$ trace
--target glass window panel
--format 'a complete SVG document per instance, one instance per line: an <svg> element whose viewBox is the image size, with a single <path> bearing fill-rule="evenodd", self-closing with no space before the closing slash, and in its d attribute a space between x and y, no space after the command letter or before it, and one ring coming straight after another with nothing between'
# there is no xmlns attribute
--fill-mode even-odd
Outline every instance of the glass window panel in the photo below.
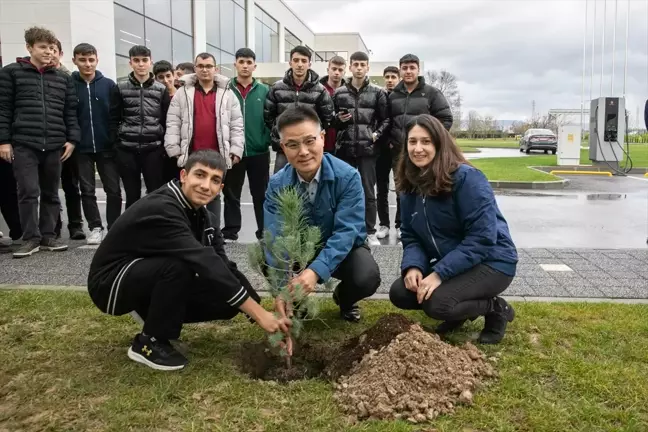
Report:
<svg viewBox="0 0 648 432"><path fill-rule="evenodd" d="M207 43L215 47L220 47L220 10L220 1L206 1L206 20L208 24L207 27Z"/></svg>
<svg viewBox="0 0 648 432"><path fill-rule="evenodd" d="M235 2L243 8L245 8L245 0L234 0Z"/></svg>
<svg viewBox="0 0 648 432"><path fill-rule="evenodd" d="M264 25L262 30L263 38L263 53L264 61L270 62L272 58L272 46L271 42L272 32L268 27Z"/></svg>
<svg viewBox="0 0 648 432"><path fill-rule="evenodd" d="M274 62L278 62L280 61L279 52L279 38L278 34L273 32L272 34L271 32L271 61Z"/></svg>
<svg viewBox="0 0 648 432"><path fill-rule="evenodd" d="M278 22L271 17L271 16L266 13L264 13L263 18L263 23L272 29L274 32L278 32Z"/></svg>
<svg viewBox="0 0 648 432"><path fill-rule="evenodd" d="M129 58L124 57L120 56L116 56L116 67L117 81L120 82L125 81L132 70L129 64Z"/></svg>
<svg viewBox="0 0 648 432"><path fill-rule="evenodd" d="M153 62L163 60L172 61L172 45L171 28L162 25L147 18L146 21L146 46L150 48Z"/></svg>
<svg viewBox="0 0 648 432"><path fill-rule="evenodd" d="M172 27L189 35L193 35L192 17L193 13L192 9L193 1L189 0L179 1L181 0L175 0L171 2L172 12Z"/></svg>
<svg viewBox="0 0 648 432"><path fill-rule="evenodd" d="M142 13L144 12L143 0L117 0L114 2L124 6L137 12Z"/></svg>
<svg viewBox="0 0 648 432"><path fill-rule="evenodd" d="M171 0L145 0L145 15L148 17L167 25L171 25Z"/></svg>
<svg viewBox="0 0 648 432"><path fill-rule="evenodd" d="M263 21L263 17L264 13L260 7L259 6L255 4L255 18L261 21Z"/></svg>
<svg viewBox="0 0 648 432"><path fill-rule="evenodd" d="M259 20L255 20L255 45L254 50L257 57L257 62L264 62L265 60L263 53L263 30L265 27Z"/></svg>
<svg viewBox="0 0 648 432"><path fill-rule="evenodd" d="M115 34L116 54L127 56L130 48L135 45L144 45L144 17L115 4L114 10L115 14Z"/></svg>
<svg viewBox="0 0 648 432"><path fill-rule="evenodd" d="M217 64L220 64L221 62L221 53L220 49L208 44L207 47L207 52L213 55L214 55Z"/></svg>
<svg viewBox="0 0 648 432"><path fill-rule="evenodd" d="M194 62L193 43L193 38L186 35L175 30L173 30L173 64L176 65L183 62Z"/></svg>
<svg viewBox="0 0 648 432"><path fill-rule="evenodd" d="M245 10L237 6L236 6L234 11L235 15L235 50L246 47L246 29L245 14Z"/></svg>
<svg viewBox="0 0 648 432"><path fill-rule="evenodd" d="M221 41L219 48L224 51L235 52L234 20L234 10L235 6L232 0L221 0L220 5L220 19Z"/></svg>

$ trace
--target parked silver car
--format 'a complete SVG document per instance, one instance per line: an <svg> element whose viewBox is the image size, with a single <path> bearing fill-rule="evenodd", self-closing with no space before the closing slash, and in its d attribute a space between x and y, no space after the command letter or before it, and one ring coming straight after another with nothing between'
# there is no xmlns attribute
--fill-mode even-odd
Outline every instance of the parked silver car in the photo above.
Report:
<svg viewBox="0 0 648 432"><path fill-rule="evenodd" d="M525 152L529 154L531 150L543 150L546 155L550 151L555 155L557 151L557 137L550 129L528 129L522 137L519 144L520 148L520 152Z"/></svg>

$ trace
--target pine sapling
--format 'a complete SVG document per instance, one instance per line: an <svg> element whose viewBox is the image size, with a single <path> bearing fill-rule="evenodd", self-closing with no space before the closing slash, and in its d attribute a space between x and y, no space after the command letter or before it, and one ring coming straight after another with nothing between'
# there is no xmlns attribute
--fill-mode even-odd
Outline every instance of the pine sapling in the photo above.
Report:
<svg viewBox="0 0 648 432"><path fill-rule="evenodd" d="M307 294L300 284L289 287L289 282L303 270L314 259L321 241L321 233L319 227L310 225L305 211L303 194L296 187L287 187L278 192L273 198L278 217L275 237L268 229L264 231L263 241L250 246L248 250L248 259L251 267L265 278L266 283L273 298L282 300L293 309L292 326L289 336L279 332L269 335L269 342L272 347L280 347L279 355L286 359L290 367L290 360L285 347L286 337L298 339L303 329L304 321L315 319L319 312L319 302L315 297Z"/></svg>

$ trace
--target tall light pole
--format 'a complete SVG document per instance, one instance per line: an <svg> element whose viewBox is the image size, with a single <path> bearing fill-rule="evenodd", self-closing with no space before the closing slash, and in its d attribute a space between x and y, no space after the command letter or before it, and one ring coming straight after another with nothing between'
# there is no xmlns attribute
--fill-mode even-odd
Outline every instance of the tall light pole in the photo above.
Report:
<svg viewBox="0 0 648 432"><path fill-rule="evenodd" d="M583 51L582 74L582 80L581 103L581 121L580 123L581 127L581 131L583 130L584 110L585 86L586 61L586 46L587 34L588 12L588 5L589 1L586 0L585 5L585 24L583 32Z"/></svg>
<svg viewBox="0 0 648 432"><path fill-rule="evenodd" d="M590 82L590 102L593 98L593 85L594 67L595 63L594 59L595 53L595 45L596 23L597 2L598 1L594 0L594 15L592 29L592 36L591 59Z"/></svg>
<svg viewBox="0 0 648 432"><path fill-rule="evenodd" d="M600 97L604 96L603 95L603 80L604 70L605 48L605 44L606 22L606 18L607 0L603 0L604 5L603 18L602 44L601 47L601 65L600 88Z"/></svg>
<svg viewBox="0 0 648 432"><path fill-rule="evenodd" d="M626 93L627 74L628 60L628 50L629 30L630 0L627 1L626 20L625 43L625 52L624 69L623 92L623 96L625 99Z"/></svg>
<svg viewBox="0 0 648 432"><path fill-rule="evenodd" d="M615 66L616 42L616 31L618 8L618 0L615 0L614 24L613 29L612 55L612 62L611 85L611 91L610 95L614 97L614 88Z"/></svg>

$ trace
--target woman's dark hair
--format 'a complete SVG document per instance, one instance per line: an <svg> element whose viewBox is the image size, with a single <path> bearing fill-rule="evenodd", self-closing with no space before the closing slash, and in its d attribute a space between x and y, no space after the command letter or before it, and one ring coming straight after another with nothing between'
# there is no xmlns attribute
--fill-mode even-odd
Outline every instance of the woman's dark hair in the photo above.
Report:
<svg viewBox="0 0 648 432"><path fill-rule="evenodd" d="M399 192L408 193L418 193L428 196L436 196L451 193L453 184L452 175L461 164L470 164L464 157L461 151L450 134L439 120L430 115L424 114L411 119L406 126L406 135L402 147L396 171L396 187ZM408 137L411 130L417 125L426 130L429 134L436 151L434 158L426 168L419 168L410 160L408 152Z"/></svg>

